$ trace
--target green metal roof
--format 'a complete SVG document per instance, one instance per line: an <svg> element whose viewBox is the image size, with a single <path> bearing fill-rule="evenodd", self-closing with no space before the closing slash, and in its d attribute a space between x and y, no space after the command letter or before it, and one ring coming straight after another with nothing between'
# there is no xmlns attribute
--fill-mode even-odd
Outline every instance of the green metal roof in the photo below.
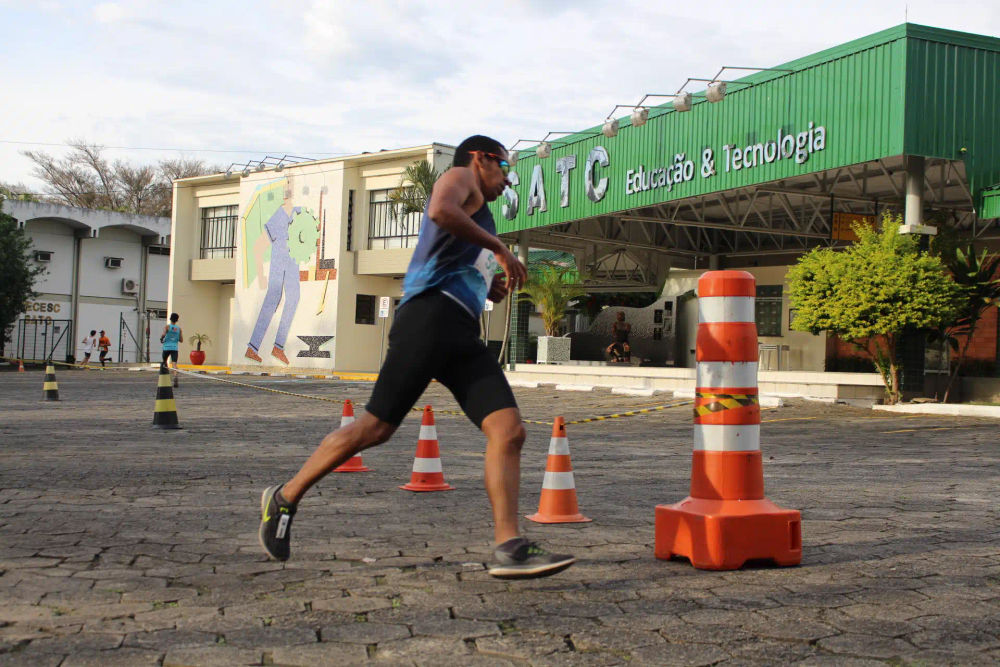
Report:
<svg viewBox="0 0 1000 667"><path fill-rule="evenodd" d="M519 210L511 219L502 214L504 199L492 204L500 233L547 226L699 195L753 185L903 154L962 160L981 215L983 186L1000 181L1000 138L994 132L1000 121L1000 39L910 24L904 24L774 67L783 71L763 71L735 80L722 103L712 104L696 97L691 110L680 114L667 104L651 108L647 124L633 128L628 117L621 118L618 136L604 138L598 125L552 141L552 157L540 160L531 150L521 153L514 167ZM824 129L823 145L801 161L794 159L760 160L750 168L739 167L731 148L753 147L809 131L811 127ZM593 181L607 178L607 193L595 203L584 194L584 176L588 155L598 146L607 153L608 165L593 167ZM630 170L634 179L640 167L647 176L654 169L661 186L634 192L627 186ZM533 176L542 180L548 210L528 210ZM692 163L678 184L663 184L663 170L673 173L678 157ZM563 163L568 179L556 170L559 158L576 158L575 168ZM562 182L569 184L569 195L564 205L561 199Z"/></svg>

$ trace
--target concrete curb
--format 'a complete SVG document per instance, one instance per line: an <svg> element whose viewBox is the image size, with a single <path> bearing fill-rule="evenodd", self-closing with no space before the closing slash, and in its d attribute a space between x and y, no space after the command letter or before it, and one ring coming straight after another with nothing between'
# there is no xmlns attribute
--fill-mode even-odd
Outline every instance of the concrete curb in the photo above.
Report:
<svg viewBox="0 0 1000 667"><path fill-rule="evenodd" d="M1000 406L956 404L924 403L922 404L878 405L872 405L872 410L902 413L952 416L1000 418Z"/></svg>
<svg viewBox="0 0 1000 667"><path fill-rule="evenodd" d="M612 394L647 397L651 397L658 391L663 391L651 388L637 387L614 387L610 390Z"/></svg>
<svg viewBox="0 0 1000 667"><path fill-rule="evenodd" d="M593 385L571 384L556 384L554 389L561 391L582 391L586 392L593 391L594 387Z"/></svg>

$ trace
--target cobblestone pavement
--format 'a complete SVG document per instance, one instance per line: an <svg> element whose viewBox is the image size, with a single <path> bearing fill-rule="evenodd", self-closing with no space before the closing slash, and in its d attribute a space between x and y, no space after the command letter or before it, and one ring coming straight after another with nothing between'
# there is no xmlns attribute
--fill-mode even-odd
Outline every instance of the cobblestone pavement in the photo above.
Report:
<svg viewBox="0 0 1000 667"><path fill-rule="evenodd" d="M295 522L292 559L283 565L264 560L256 536L261 488L287 479L340 416L338 406L184 377L176 395L182 431L164 432L150 429L156 380L152 373L59 371L60 403L42 403L42 372L0 374L0 665L343 665L364 663L437 665L796 664L996 664L1000 659L1000 527L997 507L999 424L987 420L889 415L842 406L802 403L764 412L763 439L767 496L803 513L804 563L799 567L710 572L653 557L653 506L679 501L687 494L692 434L690 407L570 427L569 436L581 509L594 523L545 527L525 521L525 532L553 549L575 552L579 564L554 578L523 582L494 581L483 568L491 549L488 505L482 487L482 436L461 417L438 415L445 478L456 491L415 495L396 488L409 478L420 420L414 412L390 443L363 454L370 473L330 475L303 502ZM658 400L541 389L517 391L526 417L571 419L648 405ZM537 507L550 431L532 424L523 458L522 512ZM262 386L364 401L369 385L253 377ZM442 409L457 408L441 387L432 385L424 399Z"/></svg>

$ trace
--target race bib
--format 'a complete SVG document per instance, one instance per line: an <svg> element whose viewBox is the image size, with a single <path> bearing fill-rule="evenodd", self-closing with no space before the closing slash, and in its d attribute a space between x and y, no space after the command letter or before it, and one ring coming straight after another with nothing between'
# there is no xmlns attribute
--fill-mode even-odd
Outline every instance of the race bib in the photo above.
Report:
<svg viewBox="0 0 1000 667"><path fill-rule="evenodd" d="M499 268L499 264L496 260L495 253L485 249L482 249L473 266L483 277L488 288L492 283L493 278Z"/></svg>

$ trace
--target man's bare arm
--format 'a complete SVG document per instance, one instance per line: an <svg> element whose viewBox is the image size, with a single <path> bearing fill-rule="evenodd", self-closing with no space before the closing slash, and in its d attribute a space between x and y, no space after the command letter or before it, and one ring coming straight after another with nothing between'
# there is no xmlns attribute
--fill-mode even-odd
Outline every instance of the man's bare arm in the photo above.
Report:
<svg viewBox="0 0 1000 667"><path fill-rule="evenodd" d="M477 187L475 176L471 170L464 168L452 168L440 177L433 189L428 215L439 227L461 239L495 253L497 260L508 279L507 284L507 291L516 289L523 284L526 277L526 270L523 265L497 237L481 228L471 217L464 207L476 194Z"/></svg>

